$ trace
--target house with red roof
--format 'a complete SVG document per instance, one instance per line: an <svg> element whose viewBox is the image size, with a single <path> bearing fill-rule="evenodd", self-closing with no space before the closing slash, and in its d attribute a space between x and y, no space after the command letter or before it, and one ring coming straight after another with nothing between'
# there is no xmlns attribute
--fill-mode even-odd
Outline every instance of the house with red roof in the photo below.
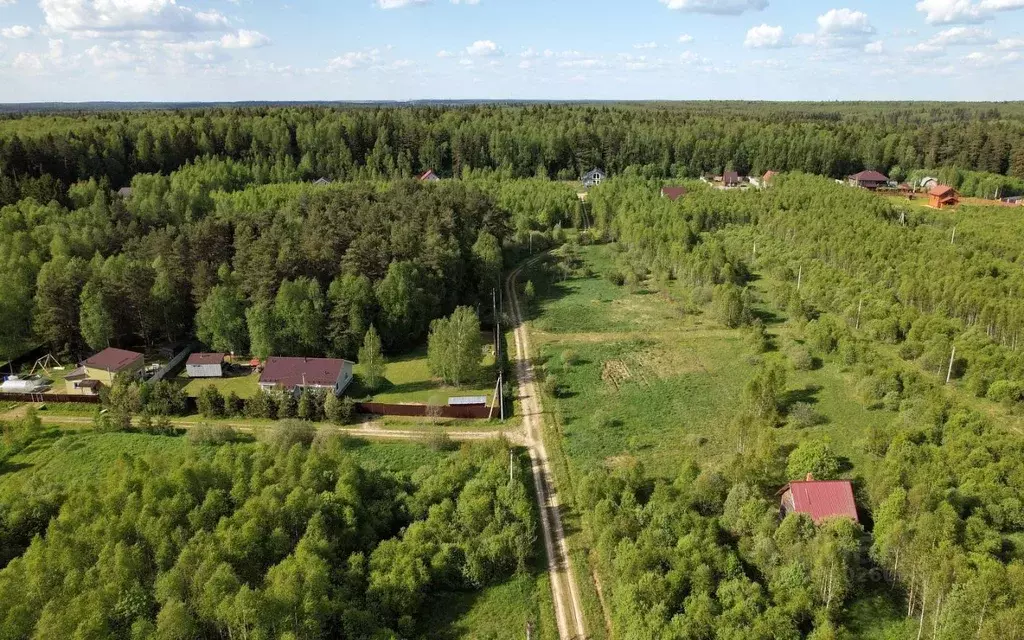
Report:
<svg viewBox="0 0 1024 640"><path fill-rule="evenodd" d="M193 353L189 357L186 363L186 371L189 378L218 378L223 377L223 365L225 358L225 353Z"/></svg>
<svg viewBox="0 0 1024 640"><path fill-rule="evenodd" d="M661 189L661 197L669 199L671 201L675 201L687 194L687 190L685 187L677 186L666 186Z"/></svg>
<svg viewBox="0 0 1024 640"><path fill-rule="evenodd" d="M122 349L112 348L107 348L85 360L82 364L82 381L89 380L97 381L108 386L112 385L115 377L120 374L129 375L137 375L144 367L144 354Z"/></svg>
<svg viewBox="0 0 1024 640"><path fill-rule="evenodd" d="M865 170L853 175L849 176L848 181L850 185L871 190L887 186L889 180L887 176L877 171L871 170Z"/></svg>
<svg viewBox="0 0 1024 640"><path fill-rule="evenodd" d="M959 202L959 193L954 189L947 185L935 185L929 192L929 206L938 209L942 209L956 206Z"/></svg>
<svg viewBox="0 0 1024 640"><path fill-rule="evenodd" d="M851 482L843 480L817 481L810 473L804 481L792 481L781 490L781 509L783 517L790 513L805 513L817 524L827 519L837 517L845 517L859 523Z"/></svg>
<svg viewBox="0 0 1024 640"><path fill-rule="evenodd" d="M431 168L417 178L420 182L434 182L441 180Z"/></svg>
<svg viewBox="0 0 1024 640"><path fill-rule="evenodd" d="M338 396L342 395L353 379L353 362L340 359L291 357L269 357L265 364L259 380L259 387L265 391L283 391L299 394L306 389L322 389L331 391Z"/></svg>

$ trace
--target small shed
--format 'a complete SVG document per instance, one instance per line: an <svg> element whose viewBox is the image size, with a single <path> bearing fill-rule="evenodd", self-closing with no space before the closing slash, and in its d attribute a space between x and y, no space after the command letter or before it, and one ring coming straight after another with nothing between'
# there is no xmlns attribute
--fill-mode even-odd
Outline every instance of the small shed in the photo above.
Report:
<svg viewBox="0 0 1024 640"><path fill-rule="evenodd" d="M331 184L331 181L325 178L325 177L321 177L312 183L317 186L326 186Z"/></svg>
<svg viewBox="0 0 1024 640"><path fill-rule="evenodd" d="M440 181L440 178L432 169L428 170L418 177L418 180L422 182L433 182Z"/></svg>
<svg viewBox="0 0 1024 640"><path fill-rule="evenodd" d="M687 194L687 188L680 186L666 186L661 189L661 197L666 198L672 201L675 201Z"/></svg>
<svg viewBox="0 0 1024 640"><path fill-rule="evenodd" d="M922 189L929 190L939 185L939 181L936 177L926 176L920 180L919 185Z"/></svg>
<svg viewBox="0 0 1024 640"><path fill-rule="evenodd" d="M121 187L117 192L118 196L126 199L131 197L133 191L131 187Z"/></svg>
<svg viewBox="0 0 1024 640"><path fill-rule="evenodd" d="M581 179L582 184L587 188L597 186L601 184L606 179L607 175L601 168L595 168L584 175Z"/></svg>
<svg viewBox="0 0 1024 640"><path fill-rule="evenodd" d="M734 171L726 171L723 173L722 180L723 186L728 187L732 187L739 186L741 182L738 172Z"/></svg>
<svg viewBox="0 0 1024 640"><path fill-rule="evenodd" d="M487 402L487 396L461 396L459 397L450 397L448 400L448 406L486 406Z"/></svg>
<svg viewBox="0 0 1024 640"><path fill-rule="evenodd" d="M781 490L781 512L784 517L789 513L803 513L809 515L816 524L830 518L839 517L851 518L854 522L859 522L851 482L846 480L816 481L811 474L807 474L806 479L802 481L792 481Z"/></svg>
<svg viewBox="0 0 1024 640"><path fill-rule="evenodd" d="M959 195L957 191L948 185L935 185L929 192L929 206L938 209L942 209L956 206L959 202Z"/></svg>
<svg viewBox="0 0 1024 640"><path fill-rule="evenodd" d="M186 371L189 378L218 378L223 377L223 366L225 358L225 354L221 353L193 353L189 357L186 363Z"/></svg>
<svg viewBox="0 0 1024 640"><path fill-rule="evenodd" d="M779 173L773 170L768 170L761 179L762 186L767 187L770 183Z"/></svg>

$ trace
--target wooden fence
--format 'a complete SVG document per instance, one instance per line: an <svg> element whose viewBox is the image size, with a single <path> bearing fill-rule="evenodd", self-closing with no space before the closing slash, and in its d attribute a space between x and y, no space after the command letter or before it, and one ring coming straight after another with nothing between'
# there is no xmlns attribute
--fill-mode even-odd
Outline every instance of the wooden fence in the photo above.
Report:
<svg viewBox="0 0 1024 640"><path fill-rule="evenodd" d="M392 416L417 417L427 417L429 405L370 403L357 403L355 407L357 412L366 414ZM491 414L491 409L486 406L437 406L432 408L437 411L436 416L441 418L464 419L487 419ZM499 412L495 407L494 416L498 416Z"/></svg>

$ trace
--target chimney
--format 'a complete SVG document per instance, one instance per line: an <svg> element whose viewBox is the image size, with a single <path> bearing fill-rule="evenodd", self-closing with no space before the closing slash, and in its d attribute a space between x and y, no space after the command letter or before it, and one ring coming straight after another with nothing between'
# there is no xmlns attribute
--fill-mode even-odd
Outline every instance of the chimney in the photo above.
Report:
<svg viewBox="0 0 1024 640"><path fill-rule="evenodd" d="M809 472L809 473L806 474L806 481L809 482L814 481L814 479L813 474Z"/></svg>

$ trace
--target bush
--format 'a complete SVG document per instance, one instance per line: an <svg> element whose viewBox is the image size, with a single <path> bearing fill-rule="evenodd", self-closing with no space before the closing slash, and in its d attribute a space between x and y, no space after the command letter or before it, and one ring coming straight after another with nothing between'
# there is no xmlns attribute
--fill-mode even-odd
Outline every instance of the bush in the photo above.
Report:
<svg viewBox="0 0 1024 640"><path fill-rule="evenodd" d="M458 444L451 438L447 432L443 430L439 430L430 434L425 444L435 451L444 452L454 451L458 448Z"/></svg>
<svg viewBox="0 0 1024 640"><path fill-rule="evenodd" d="M568 368L573 366L577 363L578 359L577 354L573 350L567 349L561 353L561 358L563 366Z"/></svg>
<svg viewBox="0 0 1024 640"><path fill-rule="evenodd" d="M208 385L201 390L197 400L197 405L199 413L204 417L209 418L216 418L223 417L225 412L225 402L224 398L218 389L212 385Z"/></svg>
<svg viewBox="0 0 1024 640"><path fill-rule="evenodd" d="M797 448L790 453L787 465L787 475L792 480L803 480L809 472L817 480L825 480L834 479L838 476L840 468L839 459L826 441L809 439L801 442Z"/></svg>
<svg viewBox="0 0 1024 640"><path fill-rule="evenodd" d="M256 395L249 399L245 402L244 413L246 417L256 419L275 419L277 415L276 408L277 410L276 402L272 395L260 389Z"/></svg>
<svg viewBox="0 0 1024 640"><path fill-rule="evenodd" d="M237 436L234 430L229 426L221 424L212 424L203 422L187 431L187 439L190 444L195 445L219 445L231 442L235 440Z"/></svg>
<svg viewBox="0 0 1024 640"><path fill-rule="evenodd" d="M339 398L332 393L328 393L324 402L324 415L327 420L337 425L342 425L351 424L353 420L355 412L355 401L348 397Z"/></svg>
<svg viewBox="0 0 1024 640"><path fill-rule="evenodd" d="M825 416L818 412L808 403L799 402L793 405L788 412L789 424L796 428L806 428L824 424L827 420Z"/></svg>
<svg viewBox="0 0 1024 640"><path fill-rule="evenodd" d="M997 380L990 385L987 392L987 397L994 401L1006 404L1012 404L1020 401L1024 395L1024 385L1017 381L1005 380Z"/></svg>
<svg viewBox="0 0 1024 640"><path fill-rule="evenodd" d="M809 371L815 368L815 360L808 349L800 345L789 350L788 356L794 368L799 371Z"/></svg>
<svg viewBox="0 0 1024 640"><path fill-rule="evenodd" d="M554 374L548 374L544 381L544 386L545 392L556 398L559 398L560 383L559 379Z"/></svg>
<svg viewBox="0 0 1024 640"><path fill-rule="evenodd" d="M232 390L225 400L225 416L234 417L243 415L245 404L243 400Z"/></svg>
<svg viewBox="0 0 1024 640"><path fill-rule="evenodd" d="M263 432L264 439L269 445L288 448L296 444L308 446L312 443L316 435L316 429L311 423L301 420L290 419L279 421Z"/></svg>
<svg viewBox="0 0 1024 640"><path fill-rule="evenodd" d="M277 399L277 418L281 420L292 419L297 417L298 405L297 401L293 393L286 391L282 391Z"/></svg>
<svg viewBox="0 0 1024 640"><path fill-rule="evenodd" d="M322 391L307 389L303 391L299 400L297 410L297 415L299 419L317 422L321 420L323 416L324 406L324 395Z"/></svg>

